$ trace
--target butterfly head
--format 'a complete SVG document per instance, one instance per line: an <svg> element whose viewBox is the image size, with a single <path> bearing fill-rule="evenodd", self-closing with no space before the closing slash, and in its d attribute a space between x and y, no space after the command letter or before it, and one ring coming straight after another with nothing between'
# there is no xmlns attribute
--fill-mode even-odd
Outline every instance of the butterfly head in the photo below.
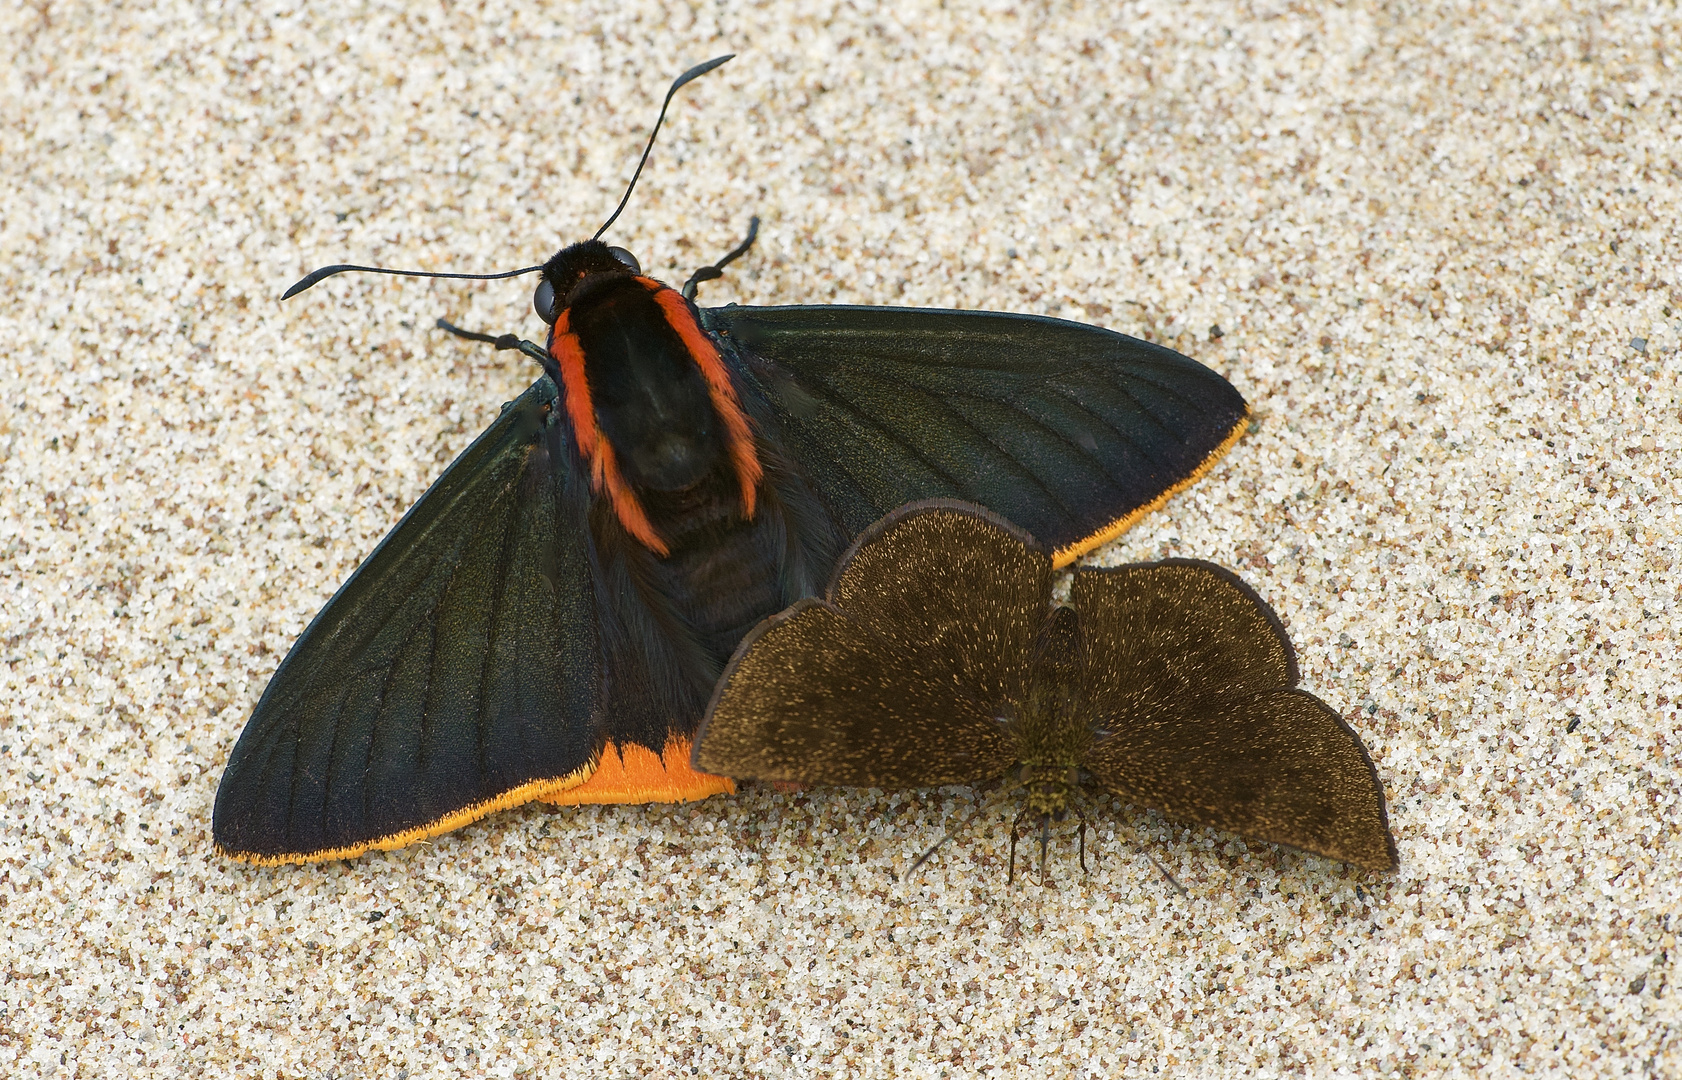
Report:
<svg viewBox="0 0 1682 1080"><path fill-rule="evenodd" d="M576 294L585 293L592 287L598 288L614 280L641 275L640 263L629 250L592 239L573 244L559 251L543 265L541 279L534 292L533 302L534 312L552 327L561 313L584 297Z"/></svg>

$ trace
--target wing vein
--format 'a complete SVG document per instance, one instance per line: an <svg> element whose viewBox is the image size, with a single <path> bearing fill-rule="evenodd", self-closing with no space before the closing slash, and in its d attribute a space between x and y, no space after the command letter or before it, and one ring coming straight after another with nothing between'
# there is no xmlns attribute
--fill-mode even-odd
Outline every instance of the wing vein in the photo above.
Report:
<svg viewBox="0 0 1682 1080"><path fill-rule="evenodd" d="M375 750L379 743L386 702L389 696L403 652L414 636L412 632L394 647L394 659L387 667L377 696L372 728L366 744L363 767L361 771L361 788L360 799L362 806L361 821L366 829L371 809L369 776L372 771ZM436 612L434 608L417 621L416 631L424 630L436 641L436 628L433 624Z"/></svg>
<svg viewBox="0 0 1682 1080"><path fill-rule="evenodd" d="M1088 409L1062 388L1055 386L1047 386L1047 392L1056 396L1066 406L1084 416L1088 417L1098 425L1119 440L1129 445L1141 459L1154 462L1154 458L1146 446L1134 436L1114 423L1107 417L1101 413ZM1082 448L1082 452L1109 476L1109 467L1095 453Z"/></svg>
<svg viewBox="0 0 1682 1080"><path fill-rule="evenodd" d="M505 525L498 562L493 566L495 582L487 616L488 626L484 659L480 667L476 736L477 740L476 753L482 781L491 774L487 748L489 741L489 684L502 624L503 609L507 597L512 549L516 545L521 508L517 502ZM518 489L514 495L518 501Z"/></svg>
<svg viewBox="0 0 1682 1080"><path fill-rule="evenodd" d="M1129 376L1135 381L1154 387L1188 406L1200 415L1207 416L1211 411L1196 398L1170 384L1153 380L1137 374ZM1173 427L1165 423L1157 413L1144 404L1132 391L1123 386L1121 388L1157 426L1166 431L1184 445L1190 445L1190 441Z"/></svg>
<svg viewBox="0 0 1682 1080"><path fill-rule="evenodd" d="M373 748L378 738L381 713L389 691L396 663L387 666L374 702L360 779L362 795L362 820L366 823L368 810L367 797L367 778L371 767ZM338 768L340 743L346 733L343 721L344 697L340 698L341 721L334 725L324 781L321 820L324 837L327 830L327 818L339 772ZM358 645L355 652L360 654L371 640L389 623L381 622ZM367 667L355 672L351 678L359 678L370 671L379 670L374 667ZM429 578L438 559L433 558L422 580ZM400 655L401 643L395 652Z"/></svg>
<svg viewBox="0 0 1682 1080"><path fill-rule="evenodd" d="M873 430L884 437L891 443L904 449L916 458L955 492L962 492L962 486L940 465L927 457L919 448L905 443L859 408L852 399L842 394L826 380L813 379L813 383L829 391L824 395L834 407L842 410L858 422L859 426Z"/></svg>
<svg viewBox="0 0 1682 1080"><path fill-rule="evenodd" d="M1021 461L988 432L978 427L960 412L937 402L937 407L953 417L1027 477L1049 502L1057 507L1067 517L1077 520L1079 516L1049 484L1033 468ZM991 398L973 394L955 395L961 400L970 400L1003 407L1026 420L1034 428L1062 445L1073 445L1060 433L1046 425L1026 410L1012 397ZM1077 447L1083 454L1085 450Z"/></svg>

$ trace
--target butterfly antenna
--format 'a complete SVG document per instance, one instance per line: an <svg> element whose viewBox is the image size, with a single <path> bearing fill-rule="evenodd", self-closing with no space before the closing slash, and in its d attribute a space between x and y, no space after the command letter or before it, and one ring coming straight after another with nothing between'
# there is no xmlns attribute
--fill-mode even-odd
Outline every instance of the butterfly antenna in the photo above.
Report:
<svg viewBox="0 0 1682 1080"><path fill-rule="evenodd" d="M337 264L314 270L288 289L280 299L284 301L310 288L324 279L340 273L355 271L398 276L451 279L482 280L498 280L541 271L542 264L500 273L482 274L408 271L362 265Z"/></svg>
<svg viewBox="0 0 1682 1080"><path fill-rule="evenodd" d="M921 854L906 872L908 878L929 859L933 856L938 849L964 829L979 815L995 806L1004 796L1015 790L1015 786L1006 787L978 806L957 825L945 832L943 836Z"/></svg>
<svg viewBox="0 0 1682 1080"><path fill-rule="evenodd" d="M918 858L906 872L907 878L911 875L936 853L938 849L969 825L980 812L982 808L978 808L973 811L958 825L949 830L938 840L921 854Z"/></svg>
<svg viewBox="0 0 1682 1080"><path fill-rule="evenodd" d="M946 842L955 836L955 830L947 832L938 840L921 854L907 871L905 876L910 877L919 868Z"/></svg>
<svg viewBox="0 0 1682 1080"><path fill-rule="evenodd" d="M473 280L498 280L541 271L542 264L505 272L488 274L472 274L400 270L380 267L346 264L335 264L312 271L286 291L281 299L286 300L312 287L324 279L344 272L361 272L410 277ZM591 239L598 239L623 211L648 159L670 102L677 91L689 82L707 73L733 58L733 53L695 66L678 77L669 89L643 155L618 207ZM737 253L733 253L720 263L726 262Z"/></svg>
<svg viewBox="0 0 1682 1080"><path fill-rule="evenodd" d="M666 96L644 152L618 207L591 239L599 239L616 220L625 208L648 159L670 103L677 91L690 82L710 72L733 58L734 53L707 61L691 68L679 76L672 84Z"/></svg>
<svg viewBox="0 0 1682 1080"><path fill-rule="evenodd" d="M1050 814L1044 814L1041 819L1042 826L1040 847L1041 847L1038 871L1039 881L1043 889L1045 883L1045 875L1051 818Z"/></svg>

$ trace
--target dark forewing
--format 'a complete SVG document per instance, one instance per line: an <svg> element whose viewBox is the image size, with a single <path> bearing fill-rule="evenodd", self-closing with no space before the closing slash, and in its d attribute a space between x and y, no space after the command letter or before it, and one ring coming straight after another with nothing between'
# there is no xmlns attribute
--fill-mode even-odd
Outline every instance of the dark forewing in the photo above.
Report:
<svg viewBox="0 0 1682 1080"><path fill-rule="evenodd" d="M1125 529L1135 518L1202 474L1239 435L1249 411L1239 393L1217 373L1169 349L1089 325L1030 315L880 307L829 306L727 307L703 311L705 325L717 333L782 414L788 447L824 493L849 533L856 534L890 510L909 501L943 496L978 503L1020 525L1054 550L1059 565Z"/></svg>
<svg viewBox="0 0 1682 1080"><path fill-rule="evenodd" d="M954 699L947 681L919 667L823 602L808 599L763 623L745 638L720 683L697 740L694 765L700 770L739 779L785 780L862 786L897 787L972 782L1001 774L1010 763L1009 743L989 712L969 698Z"/></svg>
<svg viewBox="0 0 1682 1080"><path fill-rule="evenodd" d="M1076 572L1070 596L1086 630L1099 726L1109 733L1095 741L1085 765L1101 782L1122 797L1176 817L1379 869L1392 868L1396 858L1377 774L1360 740L1331 708L1308 692L1297 690L1294 654L1282 625L1269 607L1235 575L1213 564L1174 559L1163 563Z"/></svg>
<svg viewBox="0 0 1682 1080"><path fill-rule="evenodd" d="M532 797L543 787L569 782L599 748L599 664L585 535L583 482L573 479L562 425L551 420L554 387L544 378L521 395L441 476L310 624L278 669L235 747L217 793L213 827L219 850L258 862L302 861L395 846Z"/></svg>
<svg viewBox="0 0 1682 1080"><path fill-rule="evenodd" d="M1029 658L1050 601L1052 568L1049 556L1025 532L977 506L945 500L928 500L899 508L862 533L839 563L827 598L893 650L932 672L950 672L948 693L968 695L990 708L1024 698Z"/></svg>
<svg viewBox="0 0 1682 1080"><path fill-rule="evenodd" d="M1022 696L1032 644L1050 596L1049 556L1027 546L1020 532L974 507L924 504L905 507L865 532L838 569L827 603L807 600L757 627L740 645L720 685L698 740L697 767L731 777L879 786L912 786L974 781L1000 775L1013 761L1014 746L996 716Z"/></svg>

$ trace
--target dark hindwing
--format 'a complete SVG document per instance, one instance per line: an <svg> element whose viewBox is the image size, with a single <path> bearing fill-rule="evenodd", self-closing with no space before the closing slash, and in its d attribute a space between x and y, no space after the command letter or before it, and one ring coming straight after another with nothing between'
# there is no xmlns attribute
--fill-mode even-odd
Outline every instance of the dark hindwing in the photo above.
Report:
<svg viewBox="0 0 1682 1080"><path fill-rule="evenodd" d="M999 717L1023 694L1029 651L1050 595L1049 557L1029 548L1016 530L975 508L924 505L908 506L867 531L840 564L827 601L806 600L760 625L741 642L720 683L697 741L696 767L731 777L888 787L974 782L999 776L1013 763L1015 747Z"/></svg>
<svg viewBox="0 0 1682 1080"><path fill-rule="evenodd" d="M1075 573L1070 596L1085 630L1100 736L1084 763L1099 781L1123 798L1187 820L1322 854L1371 869L1393 868L1396 857L1378 776L1359 738L1328 705L1295 685L1298 675L1292 648L1278 617L1249 587L1224 568L1188 559Z"/></svg>
<svg viewBox="0 0 1682 1080"><path fill-rule="evenodd" d="M702 320L780 413L783 440L851 536L905 502L941 496L975 502L1009 519L1058 552L1059 562L1126 527L1131 520L1200 475L1240 433L1249 410L1239 393L1217 373L1169 349L1088 325L1031 315L859 306L727 307L703 310Z"/></svg>
<svg viewBox="0 0 1682 1080"><path fill-rule="evenodd" d="M833 607L809 598L761 624L745 638L721 680L696 742L695 765L700 770L740 779L779 780L888 788L974 782L1001 774L1011 763L1010 746L1001 729L977 702L952 695L950 683L927 671Z"/></svg>
<svg viewBox="0 0 1682 1080"><path fill-rule="evenodd" d="M601 744L600 664L586 535L587 491L573 470L564 426L553 417L556 390L546 377L533 385L457 458L314 619L277 670L234 749L217 793L213 824L218 849L258 863L303 861L389 847L464 824L490 810L530 799L545 782L565 782L593 759Z"/></svg>

